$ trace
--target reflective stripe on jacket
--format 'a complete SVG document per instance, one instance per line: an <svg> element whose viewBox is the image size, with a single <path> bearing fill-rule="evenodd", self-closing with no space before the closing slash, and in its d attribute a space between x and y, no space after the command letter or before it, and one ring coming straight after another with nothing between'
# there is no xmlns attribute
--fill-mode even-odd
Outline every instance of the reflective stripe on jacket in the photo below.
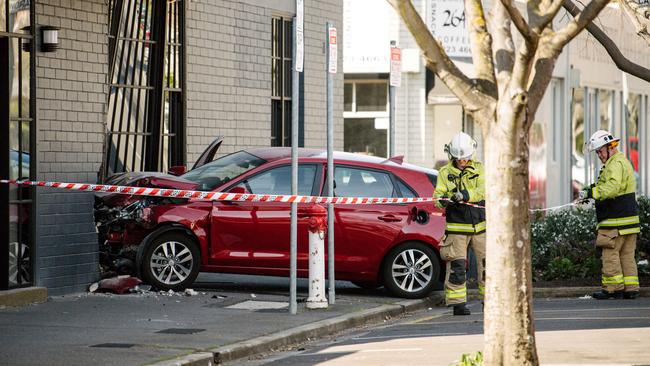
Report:
<svg viewBox="0 0 650 366"><path fill-rule="evenodd" d="M434 198L449 198L456 192L462 192L467 199L467 202L474 203L483 206L485 205L485 194L484 171L483 165L477 161L470 161L463 171L459 170L451 161L439 170L437 184L434 194ZM482 233L486 230L485 215L485 209L462 204L448 203L446 210L446 234L452 233L469 235ZM443 203L437 202L437 207L443 207Z"/></svg>
<svg viewBox="0 0 650 366"><path fill-rule="evenodd" d="M597 228L608 228L606 229L618 228L620 236L640 232L640 224L635 194L636 190L636 180L632 165L621 152L617 152L606 161L599 174L598 181L592 189L592 195L596 202L596 214L598 223Z"/></svg>

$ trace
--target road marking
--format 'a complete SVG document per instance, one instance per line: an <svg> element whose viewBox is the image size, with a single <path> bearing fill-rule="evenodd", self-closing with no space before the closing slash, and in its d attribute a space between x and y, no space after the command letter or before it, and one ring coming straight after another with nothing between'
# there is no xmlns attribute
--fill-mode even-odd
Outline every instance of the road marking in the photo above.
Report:
<svg viewBox="0 0 650 366"><path fill-rule="evenodd" d="M575 312L580 311L584 312L593 311L614 311L637 310L650 310L650 307L630 307L628 308L608 308L586 309L568 309L546 310L534 310L534 313L539 313L560 312Z"/></svg>
<svg viewBox="0 0 650 366"><path fill-rule="evenodd" d="M415 351L421 351L424 349L420 348L393 348L391 349L377 349L361 350L358 352L362 353L381 352L386 352Z"/></svg>
<svg viewBox="0 0 650 366"><path fill-rule="evenodd" d="M364 337L352 338L355 340L361 340L380 339L409 338L418 337L441 336L469 335L467 333L418 333L414 334L392 335L380 336L376 336Z"/></svg>
<svg viewBox="0 0 650 366"><path fill-rule="evenodd" d="M648 317L553 317L549 318L537 318L534 320L650 320L650 318Z"/></svg>

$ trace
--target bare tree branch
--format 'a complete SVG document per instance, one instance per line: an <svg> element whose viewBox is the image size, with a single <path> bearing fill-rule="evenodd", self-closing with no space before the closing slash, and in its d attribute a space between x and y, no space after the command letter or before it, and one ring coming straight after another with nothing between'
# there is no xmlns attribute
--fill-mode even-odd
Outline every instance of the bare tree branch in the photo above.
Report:
<svg viewBox="0 0 650 366"><path fill-rule="evenodd" d="M551 46L554 35L553 31L548 27L542 34L540 41L540 45L535 56L528 84L528 112L532 117L528 118L531 123L540 104L546 90L552 78L554 68L561 51L556 48Z"/></svg>
<svg viewBox="0 0 650 366"><path fill-rule="evenodd" d="M493 58L495 65L499 99L501 99L511 77L514 64L514 54L515 50L511 30L511 21L506 9L500 1L495 1L491 13L491 28L493 35Z"/></svg>
<svg viewBox="0 0 650 366"><path fill-rule="evenodd" d="M650 70L638 64L631 61L623 55L614 41L605 34L595 23L592 22L586 27L589 32L604 48L619 69L630 74L646 81L650 82ZM578 16L579 10L575 3L570 0L564 0L564 4L563 7L574 17Z"/></svg>
<svg viewBox="0 0 650 366"><path fill-rule="evenodd" d="M636 30L636 34L640 36L644 41L650 45L650 34L648 31L647 26L638 18L642 17L646 19L650 19L650 10L646 7L641 8L636 1L630 0L619 0L619 3L626 14L635 26Z"/></svg>
<svg viewBox="0 0 650 366"><path fill-rule="evenodd" d="M537 41L538 36L532 32L527 22L517 8L513 5L511 0L501 0L501 2L507 11L512 21L519 32L528 43L533 43Z"/></svg>
<svg viewBox="0 0 650 366"><path fill-rule="evenodd" d="M531 24L534 33L541 34L546 27L551 24L554 18L557 14L563 3L563 0L553 0L548 6L544 7L542 3L539 9L539 18L533 23L531 20Z"/></svg>
<svg viewBox="0 0 650 366"><path fill-rule="evenodd" d="M442 48L441 44L434 38L426 26L419 14L413 6L410 0L387 0L392 5L404 22L422 51L428 66L460 100L468 111L473 111L480 110L493 103L493 98L481 92L469 78L458 69Z"/></svg>
<svg viewBox="0 0 650 366"><path fill-rule="evenodd" d="M496 86L496 80L494 70L494 65L492 55L492 38L487 29L483 6L480 0L465 0L465 10L467 18L466 23L470 37L472 56L478 86L483 92L496 98L497 97Z"/></svg>
<svg viewBox="0 0 650 366"><path fill-rule="evenodd" d="M561 49L574 38L596 18L600 12L611 0L592 0L576 17L563 28L556 32L553 42L556 48ZM570 0L565 0L564 5Z"/></svg>

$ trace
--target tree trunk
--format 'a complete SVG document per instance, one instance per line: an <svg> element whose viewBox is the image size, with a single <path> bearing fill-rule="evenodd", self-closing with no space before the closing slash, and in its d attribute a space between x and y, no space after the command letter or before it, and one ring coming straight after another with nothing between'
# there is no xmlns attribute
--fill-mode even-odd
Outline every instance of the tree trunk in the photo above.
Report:
<svg viewBox="0 0 650 366"><path fill-rule="evenodd" d="M483 125L485 144L486 190L487 237L486 280L486 295L484 321L485 365L538 365L538 360L534 335L534 326L532 312L532 280L531 263L528 173L528 132L527 109L520 106L518 112L513 101L505 98L499 102L497 110L497 120ZM516 291L503 291L503 289L516 289Z"/></svg>

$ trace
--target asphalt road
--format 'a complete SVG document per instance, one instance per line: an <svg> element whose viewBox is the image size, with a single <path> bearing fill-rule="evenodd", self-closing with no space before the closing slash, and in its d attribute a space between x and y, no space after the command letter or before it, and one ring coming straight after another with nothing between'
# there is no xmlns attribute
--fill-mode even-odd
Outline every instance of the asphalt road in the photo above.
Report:
<svg viewBox="0 0 650 366"><path fill-rule="evenodd" d="M457 360L465 353L473 353L483 348L483 318L480 304L474 302L470 307L473 313L466 317L453 316L448 309L434 308L389 324L351 333L333 340L324 341L304 346L301 350L270 355L263 359L248 361L246 366L261 365L274 366L323 365L448 365ZM611 300L573 299L541 299L534 302L537 349L542 364L582 364L650 365L650 297L633 300Z"/></svg>

